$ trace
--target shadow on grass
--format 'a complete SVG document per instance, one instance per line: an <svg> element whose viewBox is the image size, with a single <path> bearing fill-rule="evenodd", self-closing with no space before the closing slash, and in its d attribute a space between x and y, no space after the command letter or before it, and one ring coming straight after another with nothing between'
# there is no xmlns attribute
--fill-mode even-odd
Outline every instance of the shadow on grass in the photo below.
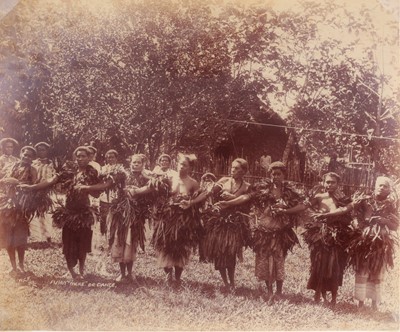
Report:
<svg viewBox="0 0 400 332"><path fill-rule="evenodd" d="M16 277L15 281L22 285L32 286L39 289L44 288L52 288L66 292L80 292L87 293L95 289L107 289L119 294L123 294L128 295L133 293L139 288L143 291L147 290L151 291L180 292L188 290L198 292L202 295L210 299L215 299L217 294L221 294L227 296L234 296L243 298L247 300L258 300L263 298L265 292L258 288L254 289L245 286L237 287L234 291L223 286L202 282L191 280L186 280L179 284L175 282L168 284L163 279L144 276L137 276L136 280L132 282L115 282L114 277L104 276L97 274L86 274L83 279L72 279L69 274L59 275L36 275L30 271ZM307 303L314 304L312 300L300 294L284 294L280 299L274 301L287 301L292 304L303 304Z"/></svg>
<svg viewBox="0 0 400 332"><path fill-rule="evenodd" d="M68 277L60 276L43 275L39 276L31 272L26 272L13 279L22 286L32 287L38 289L47 288L56 289L62 292L71 292L88 293L98 290L104 290L127 296L140 292L147 294L177 292L197 291L203 296L209 299L215 299L218 293L227 296L240 297L246 300L257 301L263 300L268 305L284 305L284 303L298 305L310 304L308 305L323 306L328 308L338 315L356 315L366 320L371 320L385 322L399 322L398 313L384 311L376 311L367 306L360 310L355 304L346 301L337 303L335 307L331 307L322 303L315 303L313 299L307 297L300 293L294 294L289 294L285 293L281 296L266 300L265 291L259 288L251 288L243 286L237 288L233 291L218 285L190 280L185 281L180 285L175 282L168 284L161 278L157 279L150 277L142 276L138 276L134 282L116 283L112 278L95 274L87 274L84 279L78 280L74 280ZM7 275L7 278L13 278Z"/></svg>
<svg viewBox="0 0 400 332"><path fill-rule="evenodd" d="M381 311L372 309L369 305L362 308L358 308L357 304L346 302L340 302L332 310L337 313L342 315L345 314L357 315L361 317L366 320L370 320L386 322L399 322L399 317L397 312Z"/></svg>

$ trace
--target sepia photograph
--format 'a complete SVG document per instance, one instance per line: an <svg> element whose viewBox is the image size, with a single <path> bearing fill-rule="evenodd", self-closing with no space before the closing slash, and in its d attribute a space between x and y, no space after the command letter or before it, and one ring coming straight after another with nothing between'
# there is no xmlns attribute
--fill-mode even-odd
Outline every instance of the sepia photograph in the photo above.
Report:
<svg viewBox="0 0 400 332"><path fill-rule="evenodd" d="M329 331L400 331L399 197L400 191L400 0L0 0L0 330L5 331Z"/></svg>

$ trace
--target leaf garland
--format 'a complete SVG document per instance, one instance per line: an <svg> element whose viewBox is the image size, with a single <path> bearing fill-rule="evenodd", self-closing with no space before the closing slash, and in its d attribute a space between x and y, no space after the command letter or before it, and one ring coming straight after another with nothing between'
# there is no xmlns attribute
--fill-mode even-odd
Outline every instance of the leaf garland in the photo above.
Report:
<svg viewBox="0 0 400 332"><path fill-rule="evenodd" d="M254 206L255 214L260 215L269 207L273 216L276 217L274 213L274 207L278 207L289 208L296 206L300 201L300 197L298 193L292 189L288 182L282 182L281 197L279 198L274 197L273 192L272 192L275 185L270 179L264 179L253 186L250 194L252 205ZM297 217L296 215L290 215L285 218L293 225L296 223Z"/></svg>
<svg viewBox="0 0 400 332"><path fill-rule="evenodd" d="M115 165L108 165L107 171L101 174L99 179L103 182L111 181L112 185L105 190L106 194L109 199L109 193L113 191L117 192L117 196L125 187L128 176L129 176L128 173L125 169L122 164L117 164Z"/></svg>
<svg viewBox="0 0 400 332"><path fill-rule="evenodd" d="M114 240L114 236L117 232L118 236L119 244L122 245L125 243L129 228L131 228L133 243L138 243L143 251L145 248L145 221L148 216L148 207L141 205L138 201L130 199L127 195L122 195L111 203L109 214L111 215L110 236L110 245Z"/></svg>
<svg viewBox="0 0 400 332"><path fill-rule="evenodd" d="M130 174L122 167L116 167L102 177L105 179L110 178L113 182L114 186L117 190L117 198L111 203L110 212L112 219L110 230L110 245L114 240L114 235L118 233L118 238L121 246L125 241L130 227L131 228L132 240L138 243L142 250L145 250L145 220L149 218L154 213L153 202L156 204L159 200L158 198L164 198L169 195L170 189L170 184L167 178L162 176L152 176L149 178L142 175L144 174ZM128 184L135 187L147 185L153 192L149 194L143 194L132 199L127 196L123 190Z"/></svg>
<svg viewBox="0 0 400 332"><path fill-rule="evenodd" d="M260 224L254 229L252 239L252 245L254 252L262 252L268 255L275 255L273 254L281 250L286 258L289 249L291 251L296 244L300 245L299 240L294 230L290 227L286 227L279 229L271 229L262 224Z"/></svg>
<svg viewBox="0 0 400 332"><path fill-rule="evenodd" d="M1 184L2 193L0 195L0 210L4 213L8 214L17 211L23 215L27 222L31 221L34 216L38 217L42 216L54 206L48 190L24 191L18 188L15 181Z"/></svg>
<svg viewBox="0 0 400 332"><path fill-rule="evenodd" d="M89 205L89 194L94 197L98 197L102 191L97 191L83 192L75 189L75 185L94 185L100 182L100 178L96 169L89 165L87 165L84 171L80 172L75 162L67 161L64 165L62 169L61 173L58 174L58 178L57 183L61 183L62 189L66 190L66 206L68 209L77 210L86 209Z"/></svg>
<svg viewBox="0 0 400 332"><path fill-rule="evenodd" d="M303 232L304 239L311 251L312 250L317 247L331 247L338 246L344 248L346 245L349 235L350 228L349 228L347 222L345 225L342 219L335 218L339 220L336 223L332 222L331 218L321 218L305 224L305 232ZM346 220L349 217L345 216Z"/></svg>
<svg viewBox="0 0 400 332"><path fill-rule="evenodd" d="M382 227L376 223L374 225L365 227L363 230L357 229L353 231L347 250L349 255L348 265L353 267L356 272L365 270L374 275L379 274L384 267L389 268L387 267L394 268L395 247L400 243L396 232L392 232L385 226Z"/></svg>
<svg viewBox="0 0 400 332"><path fill-rule="evenodd" d="M67 227L76 230L80 228L91 228L95 221L95 216L98 215L98 211L89 207L89 202L88 193L75 190L75 185L93 185L99 182L98 172L91 166L87 165L86 169L82 172L78 172L77 164L71 161L64 162L61 172L57 175L58 179L57 182L62 184L62 188L66 190L66 204L55 209L52 215L53 219L53 226L60 228ZM96 196L100 192L90 192L91 195Z"/></svg>
<svg viewBox="0 0 400 332"><path fill-rule="evenodd" d="M45 190L24 192L17 190L16 195L16 208L22 211L25 216L30 220L34 217L42 217L47 212L51 210L53 206L53 202L50 197L49 192Z"/></svg>
<svg viewBox="0 0 400 332"><path fill-rule="evenodd" d="M271 256L276 252L282 250L284 255L287 255L288 250L292 251L295 244L300 244L296 234L292 228L296 223L297 215L283 215L275 213L275 208L289 208L297 205L300 201L300 197L290 186L287 182L282 182L281 193L281 198L276 198L273 194L273 190L276 185L271 179L265 179L253 186L251 195L256 217L261 215L268 209L274 221L274 228L261 222L256 224L252 231L252 245L254 252L263 252Z"/></svg>
<svg viewBox="0 0 400 332"><path fill-rule="evenodd" d="M148 183L149 188L151 188L152 192L150 196L152 203L150 207L151 211L150 211L152 218L157 220L162 218L163 211L169 203L169 199L171 191L171 181L167 176L163 175L158 175L154 174L150 179Z"/></svg>
<svg viewBox="0 0 400 332"><path fill-rule="evenodd" d="M78 172L78 166L75 162L71 161L66 161L63 165L60 170L57 174L57 179L58 177L57 183L61 183L61 189L64 190L69 191L73 188L75 174Z"/></svg>

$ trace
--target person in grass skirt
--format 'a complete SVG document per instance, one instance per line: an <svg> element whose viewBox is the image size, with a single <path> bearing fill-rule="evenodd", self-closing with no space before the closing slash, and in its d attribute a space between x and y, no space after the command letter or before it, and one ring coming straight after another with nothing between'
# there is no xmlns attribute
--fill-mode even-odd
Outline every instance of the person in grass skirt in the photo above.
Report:
<svg viewBox="0 0 400 332"><path fill-rule="evenodd" d="M361 200L359 206L355 205L355 211L358 218L358 231L352 239L348 248L350 258L349 262L353 267L356 273L355 280L355 297L359 302L359 306L363 308L364 302L369 297L372 301L372 308L377 309L382 297L381 285L384 279L385 272L389 267L394 268L394 260L395 248L398 243L398 238L396 232L399 226L398 203L398 199L396 194L393 189L392 182L389 178L381 176L376 179L375 188L373 195Z"/></svg>
<svg viewBox="0 0 400 332"><path fill-rule="evenodd" d="M112 261L118 263L120 267L120 273L116 280L118 282L132 282L135 278L133 271L133 264L136 259L138 245L143 251L145 248L145 222L150 213L149 208L151 201L148 194L150 190L148 186L150 179L150 173L146 172L145 167L146 157L142 154L136 154L131 157L130 169L124 177L122 169L112 174L114 184L119 184L119 190L116 190L116 197L111 204L108 218L110 226L109 229L109 243L111 250Z"/></svg>
<svg viewBox="0 0 400 332"><path fill-rule="evenodd" d="M372 299L372 308L376 310L381 301L382 295L381 285L384 279L385 272L389 267L394 268L394 260L395 248L398 243L398 238L396 232L399 226L398 207L398 198L396 193L393 189L392 182L388 177L381 176L376 179L374 192L370 195L363 193L354 195L352 203L346 206L325 214L325 216L339 216L353 209L357 221L354 228L351 233L347 249L349 257L348 261L355 271L355 290L354 295L355 299L359 301L359 307L362 308L366 299Z"/></svg>
<svg viewBox="0 0 400 332"><path fill-rule="evenodd" d="M98 197L101 191L111 185L110 181L104 183L100 181L99 175L96 169L90 166L90 157L91 151L85 146L80 146L74 152L77 167L70 169L66 169L65 172L59 175L57 181L64 183L67 188L65 207L61 207L56 209L53 214L53 223L57 226L62 228L62 233L63 253L66 259L67 267L72 278L83 278L87 253L91 252L92 232L92 226L96 219L96 210L90 206L90 196ZM73 270L79 261L79 275Z"/></svg>
<svg viewBox="0 0 400 332"><path fill-rule="evenodd" d="M197 206L191 204L190 202L194 194L199 188L198 182L190 176L196 159L195 155L188 155L180 154L178 162L178 176L172 179L170 197L166 203L159 206L158 212L154 216L154 231L152 241L154 247L157 253L159 263L166 273L166 279L169 284L173 281L173 271L175 268L175 279L178 286L181 282L181 276L184 268L188 263L192 252L198 245L201 229L200 219Z"/></svg>
<svg viewBox="0 0 400 332"><path fill-rule="evenodd" d="M327 292L330 291L332 296L330 303L333 307L336 303L338 290L342 284L344 271L346 266L347 256L345 251L349 240L350 230L351 215L347 212L341 215L329 215L330 212L350 204L351 199L345 196L339 189L340 176L332 171L323 175L323 187L313 191L312 196L293 208L285 209L280 209L279 213L290 214L299 212L311 207L313 211L311 221L305 224L304 238L310 249L311 270L307 288L315 291L314 301L319 302L322 295L325 302L328 303L327 296Z"/></svg>
<svg viewBox="0 0 400 332"><path fill-rule="evenodd" d="M286 168L282 162L278 161L270 164L269 169L269 173L272 179L266 179L254 185L250 193L241 196L223 205L235 205L250 201L254 207L256 218L252 241L252 247L256 254L255 267L255 274L257 278L265 281L267 288L267 298L269 299L273 294L273 283L276 283L276 293L279 297L282 293L283 283L285 276L285 270L284 265L287 254L299 240L293 230L295 224L296 218L274 213L278 209L292 207L297 205L300 201L300 197L284 180Z"/></svg>
<svg viewBox="0 0 400 332"><path fill-rule="evenodd" d="M93 167L89 165L90 159L90 150L85 146L81 146L76 148L73 154L76 162L67 162L63 167L62 171L52 179L28 187L25 189L38 190L49 187L57 183L61 183L66 192L66 199L65 206L61 206L55 209L53 213L53 224L57 227L62 228L62 235L63 251L66 261L68 270L72 278L83 278L87 253L91 252L92 234L92 227L96 218L95 214L96 212L90 205L90 200L89 196L98 197L101 191L105 189L111 185L111 181L101 182L98 173ZM79 263L79 275L74 271L74 267Z"/></svg>
<svg viewBox="0 0 400 332"><path fill-rule="evenodd" d="M87 253L91 252L92 232L92 226L96 219L96 211L90 205L90 200L89 195L97 198L102 190L108 187L111 183L101 183L97 170L90 166L90 156L91 152L86 146L80 146L74 152L78 168L74 170L72 177L66 181L70 181L67 191L65 207L58 208L53 214L53 222L60 227L62 225L62 232L63 252L66 258L67 266L72 278L83 278L86 258ZM79 261L79 275L73 270Z"/></svg>
<svg viewBox="0 0 400 332"><path fill-rule="evenodd" d="M250 239L249 222L248 218L249 208L248 204L243 204L228 208L229 202L241 195L246 194L250 186L244 179L244 175L248 172L248 164L246 160L238 158L232 162L231 169L231 176L222 178L216 182L210 194L214 202L219 202L217 206L227 208L219 211L211 209L203 212L202 217L204 223L205 235L202 241L202 249L206 260L214 263L215 269L219 271L225 287L234 289L235 285L235 273L237 258L242 261L243 248L249 244ZM198 200L194 200L194 203L201 200L201 195Z"/></svg>
<svg viewBox="0 0 400 332"><path fill-rule="evenodd" d="M0 248L6 248L12 268L11 275L17 276L25 272L24 261L26 247L29 234L29 221L37 211L37 207L31 205L36 203L35 197L24 190L24 185L33 185L37 180L37 170L32 166L32 162L36 155L36 150L30 146L26 146L21 149L21 160L16 162L7 172L4 177L0 180ZM18 270L16 260L16 252L18 254L19 266Z"/></svg>
<svg viewBox="0 0 400 332"><path fill-rule="evenodd" d="M285 278L285 260L289 250L291 251L295 245L299 243L297 236L293 229L296 225L296 217L293 216L274 213L277 209L294 207L301 202L299 194L294 191L287 182L284 181L286 170L285 166L281 161L277 161L270 164L268 172L269 172L270 178L256 184L251 194L252 203L255 208L256 220L253 235L252 243L253 249L256 255L255 260L255 274L258 279L265 281L267 288L267 298L269 299L273 294L273 284L276 283L276 296L282 296L283 282Z"/></svg>

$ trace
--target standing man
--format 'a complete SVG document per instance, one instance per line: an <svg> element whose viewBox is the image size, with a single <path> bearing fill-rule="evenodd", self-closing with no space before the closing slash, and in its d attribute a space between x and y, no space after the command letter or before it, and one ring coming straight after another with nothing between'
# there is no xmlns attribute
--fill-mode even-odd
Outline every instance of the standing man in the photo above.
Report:
<svg viewBox="0 0 400 332"><path fill-rule="evenodd" d="M104 183L101 182L97 172L94 168L89 165L89 149L85 146L80 146L73 152L78 168L73 170L66 169L49 181L45 181L31 185L19 185L23 190L40 190L48 188L59 182L64 182L67 192L65 206L58 207L53 213L53 223L62 229L63 253L67 263L67 267L72 278L83 278L87 253L91 252L92 236L92 226L95 221L95 214L90 205L89 195L96 196L111 185L111 181ZM79 276L73 269L79 263Z"/></svg>
<svg viewBox="0 0 400 332"><path fill-rule="evenodd" d="M0 181L0 248L6 248L12 268L10 275L15 277L25 272L24 261L26 245L29 234L29 219L36 211L27 203L32 197L20 188L24 185L31 185L36 183L37 177L36 169L32 166L32 162L36 155L36 150L30 146L26 146L21 149L20 156L21 160L13 164L6 174ZM17 252L19 263L19 270L16 264L16 254Z"/></svg>
<svg viewBox="0 0 400 332"><path fill-rule="evenodd" d="M357 226L353 232L347 249L349 253L349 264L354 267L355 275L355 292L354 296L359 302L359 307L362 308L366 299L370 298L372 301L372 308L376 311L381 300L382 294L381 285L383 281L385 272L389 267L394 267L394 259L396 239L396 231L399 227L398 204L397 196L393 188L390 178L383 176L379 176L376 180L373 194L369 196L365 195L360 195L350 204L325 215L336 216L341 215L354 208L357 221Z"/></svg>
<svg viewBox="0 0 400 332"><path fill-rule="evenodd" d="M331 302L332 307L336 304L338 288L342 285L344 269L345 269L347 257L345 250L348 243L351 217L348 213L346 206L351 202L339 189L340 176L332 171L323 175L323 190L317 192L305 202L289 209L279 211L279 212L289 214L299 212L311 207L314 212L313 220L305 225L304 238L310 249L311 270L307 288L315 291L314 301L319 302L322 295L325 302L327 302L327 292L330 291L332 295ZM334 210L345 208L341 215L331 214Z"/></svg>
<svg viewBox="0 0 400 332"><path fill-rule="evenodd" d="M273 284L276 283L276 294L278 298L282 295L283 283L285 276L285 260L288 253L298 241L297 237L293 229L296 221L292 216L281 214L275 214L275 210L280 210L284 208L296 206L299 203L300 197L284 180L286 172L286 167L280 160L269 164L269 179L265 179L254 185L252 192L231 200L215 204L222 208L238 204L242 204L247 201L251 201L254 206L254 212L256 221L253 236L253 249L256 254L255 265L255 274L258 279L265 281L267 288L267 300L271 299L273 295Z"/></svg>
<svg viewBox="0 0 400 332"><path fill-rule="evenodd" d="M36 181L41 182L52 179L56 173L53 163L48 157L50 148L50 145L46 142L38 142L35 146L37 153L37 159L33 160L32 166L36 168L38 177ZM40 242L44 241L51 242L52 232L52 219L50 214L48 212L42 216L37 217L32 220L30 224L30 231L32 239Z"/></svg>
<svg viewBox="0 0 400 332"><path fill-rule="evenodd" d="M365 200L362 200L359 206L355 206L355 210L359 217L359 232L350 244L349 248L350 262L353 266L356 272L355 281L355 297L359 302L359 307L363 307L364 302L367 298L371 298L372 302L372 308L376 311L381 300L381 284L384 278L385 270L389 267L393 267L395 244L395 233L399 226L398 205L398 200L392 188L391 181L389 178L381 176L376 179L375 188L373 195Z"/></svg>

